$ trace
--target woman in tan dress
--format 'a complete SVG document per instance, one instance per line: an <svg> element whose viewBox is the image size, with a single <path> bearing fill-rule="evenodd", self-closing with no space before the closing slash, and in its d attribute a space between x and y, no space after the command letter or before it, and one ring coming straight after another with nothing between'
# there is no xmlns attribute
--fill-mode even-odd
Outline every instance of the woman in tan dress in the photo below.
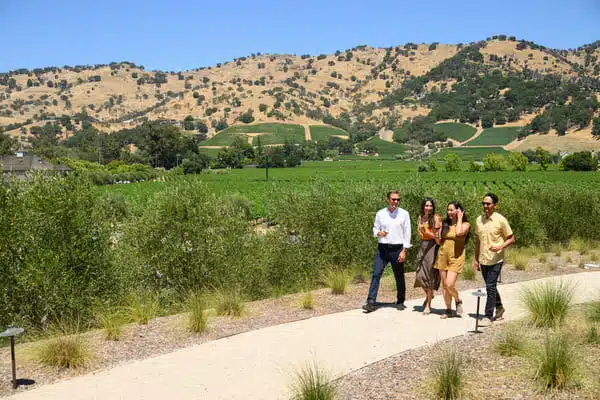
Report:
<svg viewBox="0 0 600 400"><path fill-rule="evenodd" d="M469 234L470 226L462 205L459 202L455 201L448 204L447 211L447 216L442 225L442 232L441 243L435 267L439 270L441 279L443 286L443 294L446 307L446 312L441 318L447 318L452 316L452 299L455 299L457 316L461 316L463 312L462 302L459 297L459 294L456 288L456 283L458 276L462 271L465 261L465 249Z"/></svg>
<svg viewBox="0 0 600 400"><path fill-rule="evenodd" d="M417 259L416 273L414 287L420 287L424 289L426 297L423 307L423 314L429 314L431 311L431 301L433 297L433 291L439 289L440 283L440 278L438 270L434 268L435 261L440 241L440 235L442 224L441 217L435 213L435 204L432 198L424 198L421 203L418 221L418 235L420 239L420 247Z"/></svg>

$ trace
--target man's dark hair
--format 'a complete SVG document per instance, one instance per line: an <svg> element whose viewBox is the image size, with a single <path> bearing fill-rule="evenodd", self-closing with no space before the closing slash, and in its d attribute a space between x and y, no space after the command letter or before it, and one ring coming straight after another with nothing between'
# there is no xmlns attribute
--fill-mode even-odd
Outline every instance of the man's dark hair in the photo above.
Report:
<svg viewBox="0 0 600 400"><path fill-rule="evenodd" d="M493 193L489 192L484 195L484 199L485 197L489 197L491 198L494 205L498 203L498 196Z"/></svg>
<svg viewBox="0 0 600 400"><path fill-rule="evenodd" d="M399 195L399 191L395 190L393 191L391 191L387 193L387 198L389 199L392 194L396 194Z"/></svg>

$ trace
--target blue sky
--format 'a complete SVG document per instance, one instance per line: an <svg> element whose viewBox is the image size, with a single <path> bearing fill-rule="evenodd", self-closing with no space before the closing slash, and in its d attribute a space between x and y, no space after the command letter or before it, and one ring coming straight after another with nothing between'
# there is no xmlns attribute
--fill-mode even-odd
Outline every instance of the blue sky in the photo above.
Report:
<svg viewBox="0 0 600 400"><path fill-rule="evenodd" d="M0 53L0 71L25 68L132 61L149 69L182 70L211 65L255 52L309 54L329 53L363 44L379 47L395 46L409 42L465 43L504 33L554 48L573 48L600 39L600 0L519 0L489 1L484 0L358 1L315 1L257 0L253 1L129 0L0 0L0 24L3 38Z"/></svg>

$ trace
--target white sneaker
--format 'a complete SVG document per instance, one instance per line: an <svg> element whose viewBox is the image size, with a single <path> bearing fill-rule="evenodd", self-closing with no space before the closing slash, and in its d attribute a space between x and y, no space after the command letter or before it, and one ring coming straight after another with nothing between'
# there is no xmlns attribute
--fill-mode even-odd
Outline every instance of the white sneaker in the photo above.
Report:
<svg viewBox="0 0 600 400"><path fill-rule="evenodd" d="M490 318L484 317L479 320L478 325L480 327L487 327L493 324L493 322Z"/></svg>

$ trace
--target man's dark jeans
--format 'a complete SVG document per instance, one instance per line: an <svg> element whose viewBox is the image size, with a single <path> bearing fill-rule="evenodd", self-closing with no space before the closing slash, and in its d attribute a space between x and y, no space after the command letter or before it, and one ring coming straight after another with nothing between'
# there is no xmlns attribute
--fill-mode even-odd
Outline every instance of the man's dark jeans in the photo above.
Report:
<svg viewBox="0 0 600 400"><path fill-rule="evenodd" d="M385 268L389 262L391 263L396 282L397 290L397 303L400 304L405 301L405 290L404 263L398 262L398 258L403 246L401 245L391 245L379 244L373 267L373 272L368 295L367 302L372 304L376 301L380 280Z"/></svg>
<svg viewBox="0 0 600 400"><path fill-rule="evenodd" d="M492 319L493 317L494 308L498 309L503 308L500 295L497 289L497 283L504 262L499 263L494 265L480 265L482 273L486 286L487 297L485 307L485 316Z"/></svg>

